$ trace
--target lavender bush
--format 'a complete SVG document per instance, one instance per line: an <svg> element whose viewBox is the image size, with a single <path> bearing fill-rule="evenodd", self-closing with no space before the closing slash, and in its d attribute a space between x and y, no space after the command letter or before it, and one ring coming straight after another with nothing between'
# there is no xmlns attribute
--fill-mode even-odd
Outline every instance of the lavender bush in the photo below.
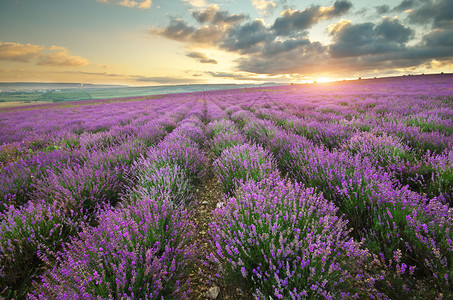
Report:
<svg viewBox="0 0 453 300"><path fill-rule="evenodd" d="M392 273L382 279L385 284L379 285L380 289L393 298L397 295L416 296L420 280L426 285L435 283L434 278L448 276L452 267L449 261L453 248L446 247L440 252L434 253L445 238L450 239L448 227L451 218L448 214L444 216L439 213L438 217L431 213L429 219L423 211L426 207L425 200L420 194L410 191L407 187L395 188L392 178L389 174L383 173L374 167L370 162L357 155L353 159L340 152L331 153L326 150L311 148L292 152L294 159L292 166L287 166L290 171L290 175L323 193L325 197L338 205L340 213L345 215L354 229L353 234L359 239L365 239L365 245L372 253L380 258L380 264L392 269ZM417 216L417 223L422 224L433 223L438 225L437 233L430 233L428 238L422 231L424 227L413 227L409 221L413 215ZM426 260L443 261L443 269L427 268ZM436 289L431 290L433 294L428 293L420 296L430 297L444 290L444 286L438 284ZM411 267L412 272L395 276L401 266ZM395 263L395 253L400 253L398 263ZM422 246L421 240L425 241Z"/></svg>
<svg viewBox="0 0 453 300"><path fill-rule="evenodd" d="M150 148L147 154L147 160L157 162L162 161L171 164L176 164L188 172L188 176L196 183L204 176L205 171L206 159L204 155L197 146L190 143L184 147L177 143L168 143L164 141L157 147Z"/></svg>
<svg viewBox="0 0 453 300"><path fill-rule="evenodd" d="M212 122L210 122L207 126L207 130L208 136L212 138L213 137L218 134L224 132L238 132L238 131L234 122L224 119L219 119L221 120L216 120Z"/></svg>
<svg viewBox="0 0 453 300"><path fill-rule="evenodd" d="M265 178L276 170L276 162L270 153L261 147L254 144L243 144L234 147L225 149L219 158L215 160L213 164L215 174L218 177L223 188L223 192L226 194L232 195L235 189L241 181L253 180L258 181Z"/></svg>
<svg viewBox="0 0 453 300"><path fill-rule="evenodd" d="M149 161L144 159L144 160L139 161L135 167L137 175L137 184L130 192L130 197L136 199L150 197L153 195L158 194L160 198L165 199L179 205L184 205L189 203L193 197L194 188L191 184L191 182L187 172L178 165L173 164L163 161L159 162L153 161Z"/></svg>
<svg viewBox="0 0 453 300"><path fill-rule="evenodd" d="M44 199L51 203L56 203L59 208L67 210L68 213L74 212L79 215L92 214L97 208L105 203L116 203L119 199L119 195L125 189L124 182L123 183L117 175L123 173L120 167L110 170L102 166L97 167L89 164L79 166L75 166L48 173L46 177L37 181L34 185L33 199L39 200Z"/></svg>
<svg viewBox="0 0 453 300"><path fill-rule="evenodd" d="M186 298L190 290L185 289L188 269L195 254L196 247L192 240L194 236L193 226L189 219L191 214L185 209L177 208L167 201L156 198L140 198L130 205L107 210L99 214L97 227L85 227L82 232L67 245L58 257L56 266L41 277L43 283L34 293L33 299L107 299L112 298L137 299Z"/></svg>
<svg viewBox="0 0 453 300"><path fill-rule="evenodd" d="M357 273L363 266L367 253L361 246L348 236L349 230L346 229L346 221L336 215L337 209L334 205L315 193L313 189L305 189L299 184L293 184L276 176L257 183L252 181L245 184L238 189L235 197L228 199L224 206L215 210L216 219L212 226L212 235L217 249L213 259L222 265L222 271L229 280L244 281L252 291L256 299L292 299L321 298L334 299L357 296L356 292L364 292L373 286L361 286L364 274Z"/></svg>
<svg viewBox="0 0 453 300"><path fill-rule="evenodd" d="M0 296L8 298L21 298L25 297L26 293L32 291L31 284L40 274L44 263L42 255L55 252L61 249L62 244L68 241L69 236L76 233L78 225L65 216L65 214L54 205L43 202L34 203L30 202L19 208L10 207L0 218Z"/></svg>
<svg viewBox="0 0 453 300"><path fill-rule="evenodd" d="M233 132L235 131L231 132L221 132L215 135L209 142L209 146L210 150L214 153L215 156L220 156L221 153L226 149L241 145L247 142L246 138L241 134L238 132Z"/></svg>
<svg viewBox="0 0 453 300"><path fill-rule="evenodd" d="M437 196L444 202L450 204L448 205L453 206L453 150L449 150L444 153L440 155L432 156L428 156L427 162L432 169L432 176L430 184L427 188L427 194L432 197Z"/></svg>
<svg viewBox="0 0 453 300"><path fill-rule="evenodd" d="M39 153L28 157L24 157L20 160L16 162L11 162L3 167L0 174L0 212L12 205L17 207L31 199L29 195L35 191L34 184L40 180L44 180L48 173L58 169L82 163L82 153L77 151L62 150L49 151L49 153Z"/></svg>
<svg viewBox="0 0 453 300"><path fill-rule="evenodd" d="M402 167L403 169L406 161L411 161L415 160L410 148L399 139L388 135L385 133L379 136L372 133L364 132L366 133L360 133L353 136L340 147L345 150L350 151L353 155L360 154L361 156L370 158L375 166L381 166L390 172L401 172Z"/></svg>

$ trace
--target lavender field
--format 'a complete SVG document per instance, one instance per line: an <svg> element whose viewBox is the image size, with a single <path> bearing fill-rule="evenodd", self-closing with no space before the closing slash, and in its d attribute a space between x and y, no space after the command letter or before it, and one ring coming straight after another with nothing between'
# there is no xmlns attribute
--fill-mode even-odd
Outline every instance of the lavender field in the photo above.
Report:
<svg viewBox="0 0 453 300"><path fill-rule="evenodd" d="M63 103L0 110L0 298L31 299L430 299L453 299L453 75L420 76L255 88Z"/></svg>

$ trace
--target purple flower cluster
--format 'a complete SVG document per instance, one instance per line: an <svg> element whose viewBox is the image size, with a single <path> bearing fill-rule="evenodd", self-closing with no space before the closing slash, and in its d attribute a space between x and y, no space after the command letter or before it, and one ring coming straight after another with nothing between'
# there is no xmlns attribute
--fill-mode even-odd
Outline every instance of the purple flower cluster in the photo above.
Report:
<svg viewBox="0 0 453 300"><path fill-rule="evenodd" d="M152 197L157 194L160 198L165 199L179 205L182 205L190 202L193 197L193 188L187 172L178 165L165 162L159 162L146 160L138 161L138 166L136 166L137 179L137 185L130 190L130 197L134 200L141 198Z"/></svg>
<svg viewBox="0 0 453 300"><path fill-rule="evenodd" d="M450 206L453 206L453 150L450 149L439 155L429 156L427 158L427 164L432 170L431 180L429 185L427 189L427 194L430 196L438 196L439 199L445 203L449 203Z"/></svg>
<svg viewBox="0 0 453 300"><path fill-rule="evenodd" d="M186 274L195 250L193 224L189 221L190 215L186 209L175 208L172 204L164 199L155 196L151 198L139 198L132 204L109 209L99 214L97 227L85 227L75 239L64 247L64 251L60 252L57 259L57 266L42 276L42 284L34 293L31 299L107 299L111 298L134 299L158 299L172 297L187 298L185 287Z"/></svg>
<svg viewBox="0 0 453 300"><path fill-rule="evenodd" d="M201 178L205 159L198 146L204 135L203 125L198 118L199 111L193 109L162 142L148 150L145 155L132 164L135 185L124 194L123 201L116 209L108 207L99 213L96 222L97 226L86 226L58 255L57 264L53 269L42 276L42 284L33 297L41 299L51 298L64 299L69 298L94 299L110 297L152 299L172 297L185 298L190 294L188 270L196 261L195 250L197 243L194 239L195 228L191 220L193 214L186 209L193 196L194 182ZM80 272L85 276L79 277Z"/></svg>
<svg viewBox="0 0 453 300"><path fill-rule="evenodd" d="M81 151L69 151L65 149L51 151L48 153L42 152L35 155L22 157L19 161L6 164L1 170L0 177L0 211L4 211L8 207L12 205L16 207L30 200L29 196L34 190L33 185L38 181L46 177L49 171L65 168L72 165L78 165L83 161Z"/></svg>
<svg viewBox="0 0 453 300"><path fill-rule="evenodd" d="M224 193L230 195L234 194L234 189L242 182L249 180L259 181L267 177L272 173L276 171L276 162L271 153L265 150L261 147L254 144L244 144L225 149L221 154L220 157L213 162L214 172L219 179Z"/></svg>
<svg viewBox="0 0 453 300"><path fill-rule="evenodd" d="M90 164L84 164L61 169L55 172L51 172L45 177L33 184L34 191L32 199L40 200L41 199L57 204L61 209L76 212L82 216L86 214L92 214L95 209L105 203L116 203L119 199L119 194L124 191L125 183L120 177L124 173L128 171L118 166L112 169L107 168L103 165L99 166L94 166Z"/></svg>
<svg viewBox="0 0 453 300"><path fill-rule="evenodd" d="M311 189L305 189L302 185L283 180L276 175L259 182L249 181L237 189L236 196L228 199L223 207L215 209L215 221L212 225L212 236L215 241L216 251L212 258L220 264L227 279L244 280L252 288L255 299L301 299L322 297L328 299L335 299L357 295L353 281L363 281L364 274L357 273L365 264L367 253L349 235L345 220L336 216L337 208Z"/></svg>
<svg viewBox="0 0 453 300"><path fill-rule="evenodd" d="M225 149L244 144L247 141L243 134L240 133L235 124L231 121L225 119L221 119L210 122L207 127L208 136L212 138L208 141L207 145L214 154L215 156L219 156Z"/></svg>
<svg viewBox="0 0 453 300"><path fill-rule="evenodd" d="M165 140L156 146L149 149L146 154L146 163L153 162L160 162L168 164L175 164L180 166L183 170L187 172L189 177L196 182L200 180L204 175L205 171L206 159L204 155L196 144L190 140L178 140L176 139L171 142Z"/></svg>
<svg viewBox="0 0 453 300"><path fill-rule="evenodd" d="M56 206L41 202L34 203L28 202L20 210L12 207L4 214L0 216L0 291L6 298L25 297L25 291L29 290L31 282L39 275L35 269L35 264L44 256L60 250L62 244L68 241L70 235L75 234L78 228L78 224L72 221L60 210Z"/></svg>
<svg viewBox="0 0 453 300"><path fill-rule="evenodd" d="M146 152L147 147L157 143L190 111L187 107L187 103L180 103L181 99L175 99L159 106L155 103L150 106L142 102L136 108L129 103L117 103L107 106L81 106L82 114L86 114L87 118L77 118L72 110L58 107L53 110L44 110L38 115L25 112L7 116L3 121L34 120L15 129L28 133L20 141L12 126L2 128L6 142L2 146L1 157L6 157L2 162L0 176L0 211L4 212L0 217L2 224L2 255L0 268L2 273L0 294L5 297L24 297L32 288L31 282L37 279L45 269L59 266L55 262L55 251L60 250L63 243L68 241L69 231L76 236L79 226L73 225L85 221L96 225L96 211L109 204L114 204L121 200L128 192L138 179L134 177L134 162ZM146 107L157 114L143 113L139 110ZM150 192L144 197L153 199L164 193L154 195ZM73 119L69 122L61 122L65 118Z"/></svg>
<svg viewBox="0 0 453 300"><path fill-rule="evenodd" d="M380 166L384 168L389 172L402 172L401 167L403 167L406 161L411 159L411 149L398 138L393 136L390 136L385 133L381 135L374 134L370 132L361 132L354 135L341 146L341 148L354 154L359 154L363 157L369 158L375 166Z"/></svg>

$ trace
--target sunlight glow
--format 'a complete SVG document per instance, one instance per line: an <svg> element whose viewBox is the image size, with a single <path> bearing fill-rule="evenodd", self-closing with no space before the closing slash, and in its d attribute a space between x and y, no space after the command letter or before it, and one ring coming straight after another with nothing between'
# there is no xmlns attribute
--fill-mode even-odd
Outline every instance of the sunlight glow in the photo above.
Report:
<svg viewBox="0 0 453 300"><path fill-rule="evenodd" d="M319 77L321 78L318 78L317 77L316 82L320 83L324 83L333 81L335 80L330 78L324 77Z"/></svg>

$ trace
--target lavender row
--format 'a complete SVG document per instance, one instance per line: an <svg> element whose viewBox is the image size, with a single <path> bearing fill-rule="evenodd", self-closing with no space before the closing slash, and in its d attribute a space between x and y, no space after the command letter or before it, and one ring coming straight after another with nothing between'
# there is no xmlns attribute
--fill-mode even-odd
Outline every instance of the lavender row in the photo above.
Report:
<svg viewBox="0 0 453 300"><path fill-rule="evenodd" d="M34 187L42 184L37 182L55 170L57 174L63 169L70 169L74 167L87 165L96 169L114 167L115 161L130 166L130 162L147 147L157 142L168 132L172 130L177 122L181 120L186 109L183 104L157 118L144 120L135 123L122 126L113 126L107 131L95 133L85 133L74 136L71 132L72 128L67 128L65 134L55 138L58 140L52 149L33 151L28 155L22 155L19 160L10 162L3 166L0 178L0 189L1 209L9 205L18 205L30 199L34 191ZM136 115L141 115L141 111L136 111Z"/></svg>
<svg viewBox="0 0 453 300"><path fill-rule="evenodd" d="M349 235L345 220L336 216L337 208L312 189L306 189L301 185L281 178L277 170L277 162L270 152L254 144L245 143L226 147L213 163L215 172L224 189L226 199L225 204L214 211L215 219L211 226L211 234L217 251L211 255L211 260L218 264L222 275L229 281L235 281L251 289L254 299L301 299L319 297L331 299L356 295L361 289L368 291L374 287L364 283L365 273L359 271L364 265L368 252L360 247ZM214 135L213 144L217 135L224 136L228 131L242 137L232 122L224 120L209 125ZM356 269L350 268L355 263Z"/></svg>
<svg viewBox="0 0 453 300"><path fill-rule="evenodd" d="M5 201L1 204L4 212L1 216L0 254L1 270L1 294L10 297L23 297L25 293L31 289L30 282L36 279L45 260L45 255L51 255L80 230L86 222L96 222L94 216L99 209L107 204L114 205L121 199L121 195L134 183L132 168L136 159L145 152L148 144L156 143L167 133L166 129L171 131L185 112L179 108L166 115L151 121L134 126L126 125L120 128L114 127L107 133L88 134L74 147L62 149L55 149L47 153L43 151L23 158L19 161L6 164L2 171L1 182L2 195Z"/></svg>
<svg viewBox="0 0 453 300"><path fill-rule="evenodd" d="M204 125L200 122L203 106L194 106L172 133L168 135L157 145L149 149L133 166L137 184L126 193L122 202L118 207L104 209L97 217L97 226L86 226L58 255L56 267L42 276L42 285L32 298L41 299L53 298L60 299L72 298L83 299L106 299L110 297L129 299L159 299L163 297L187 298L190 293L190 283L187 275L196 259L197 240L195 241L195 228L192 220L193 212L188 211L196 183L203 177L205 159L199 147L204 138ZM85 276L79 277L81 271Z"/></svg>

